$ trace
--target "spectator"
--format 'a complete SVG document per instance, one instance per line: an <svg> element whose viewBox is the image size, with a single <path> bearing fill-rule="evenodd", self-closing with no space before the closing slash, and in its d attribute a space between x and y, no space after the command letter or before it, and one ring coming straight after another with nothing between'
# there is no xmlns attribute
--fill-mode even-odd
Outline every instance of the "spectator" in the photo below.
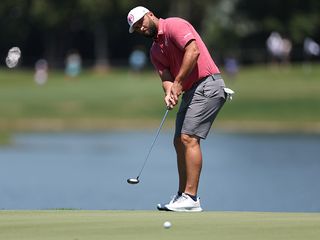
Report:
<svg viewBox="0 0 320 240"><path fill-rule="evenodd" d="M66 60L65 73L68 77L73 78L77 77L80 74L82 66L82 62L80 54L75 50L73 50L67 55Z"/></svg>
<svg viewBox="0 0 320 240"><path fill-rule="evenodd" d="M46 60L44 59L39 59L35 64L35 70L34 81L39 85L43 85L47 82L48 78L48 64Z"/></svg>
<svg viewBox="0 0 320 240"><path fill-rule="evenodd" d="M145 67L147 58L144 50L142 47L138 47L134 50L133 50L129 57L129 63L132 70L138 72L142 70Z"/></svg>

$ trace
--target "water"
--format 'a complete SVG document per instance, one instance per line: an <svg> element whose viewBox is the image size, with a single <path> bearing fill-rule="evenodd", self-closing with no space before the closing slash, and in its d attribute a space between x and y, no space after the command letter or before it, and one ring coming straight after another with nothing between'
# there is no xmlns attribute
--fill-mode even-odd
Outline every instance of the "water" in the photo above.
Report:
<svg viewBox="0 0 320 240"><path fill-rule="evenodd" d="M75 133L26 133L13 135L13 145L0 147L0 209L51 209L62 208L85 209L155 209L156 204L167 200L177 191L177 179L175 153L172 144L172 132L162 131L137 186L125 183L127 178L136 177L139 172L154 136L154 132L132 132ZM320 160L318 156L320 139L320 135L280 134L235 134L219 132L209 135L208 139L202 142L204 162L199 192L204 210L227 211L262 211L307 212L320 211Z"/></svg>

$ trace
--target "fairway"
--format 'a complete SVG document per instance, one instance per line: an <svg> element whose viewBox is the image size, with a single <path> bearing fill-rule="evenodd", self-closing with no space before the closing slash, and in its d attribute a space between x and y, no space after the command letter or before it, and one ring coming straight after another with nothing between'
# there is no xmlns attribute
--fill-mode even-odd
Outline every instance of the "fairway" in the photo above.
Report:
<svg viewBox="0 0 320 240"><path fill-rule="evenodd" d="M182 213L147 211L90 211L68 210L50 210L48 211L0 211L0 239L11 240L32 240L67 239L71 240L134 239L145 240L156 239L173 239L177 240L182 239L220 239L254 240L273 239L285 240L306 239L311 240L320 238L320 213L269 213L247 212L205 212L192 214L188 213ZM166 229L162 226L165 221L170 221L172 225L171 229Z"/></svg>

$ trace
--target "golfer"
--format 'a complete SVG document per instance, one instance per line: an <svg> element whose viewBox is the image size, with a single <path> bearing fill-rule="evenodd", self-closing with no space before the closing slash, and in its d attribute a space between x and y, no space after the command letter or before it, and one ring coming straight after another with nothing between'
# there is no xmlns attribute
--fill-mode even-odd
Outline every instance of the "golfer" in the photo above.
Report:
<svg viewBox="0 0 320 240"><path fill-rule="evenodd" d="M200 144L200 140L206 138L213 122L226 100L226 95L224 91L225 85L218 68L215 64L200 36L189 22L183 19L175 17L164 19L158 18L150 11L144 7L139 6L132 9L129 13L127 17L130 33L135 32L152 39L153 43L150 52L150 58L162 81L162 85L165 95L164 100L167 107L171 109L177 105L179 100L179 96L183 94L179 110L176 119L176 126L174 140L174 144L177 156L177 163L179 178L179 185L177 194L166 204L158 204L157 209L164 210L190 212L197 212L202 211L199 198L197 194L202 165L202 156Z"/></svg>

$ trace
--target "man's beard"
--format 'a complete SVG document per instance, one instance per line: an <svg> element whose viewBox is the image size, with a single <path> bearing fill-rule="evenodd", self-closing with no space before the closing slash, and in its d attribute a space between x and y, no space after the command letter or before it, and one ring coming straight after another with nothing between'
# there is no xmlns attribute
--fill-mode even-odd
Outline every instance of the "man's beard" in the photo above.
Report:
<svg viewBox="0 0 320 240"><path fill-rule="evenodd" d="M150 20L150 26L149 24L148 31L149 29L148 33L145 33L144 36L148 38L155 38L157 35L157 30L158 32L156 25L152 22Z"/></svg>

